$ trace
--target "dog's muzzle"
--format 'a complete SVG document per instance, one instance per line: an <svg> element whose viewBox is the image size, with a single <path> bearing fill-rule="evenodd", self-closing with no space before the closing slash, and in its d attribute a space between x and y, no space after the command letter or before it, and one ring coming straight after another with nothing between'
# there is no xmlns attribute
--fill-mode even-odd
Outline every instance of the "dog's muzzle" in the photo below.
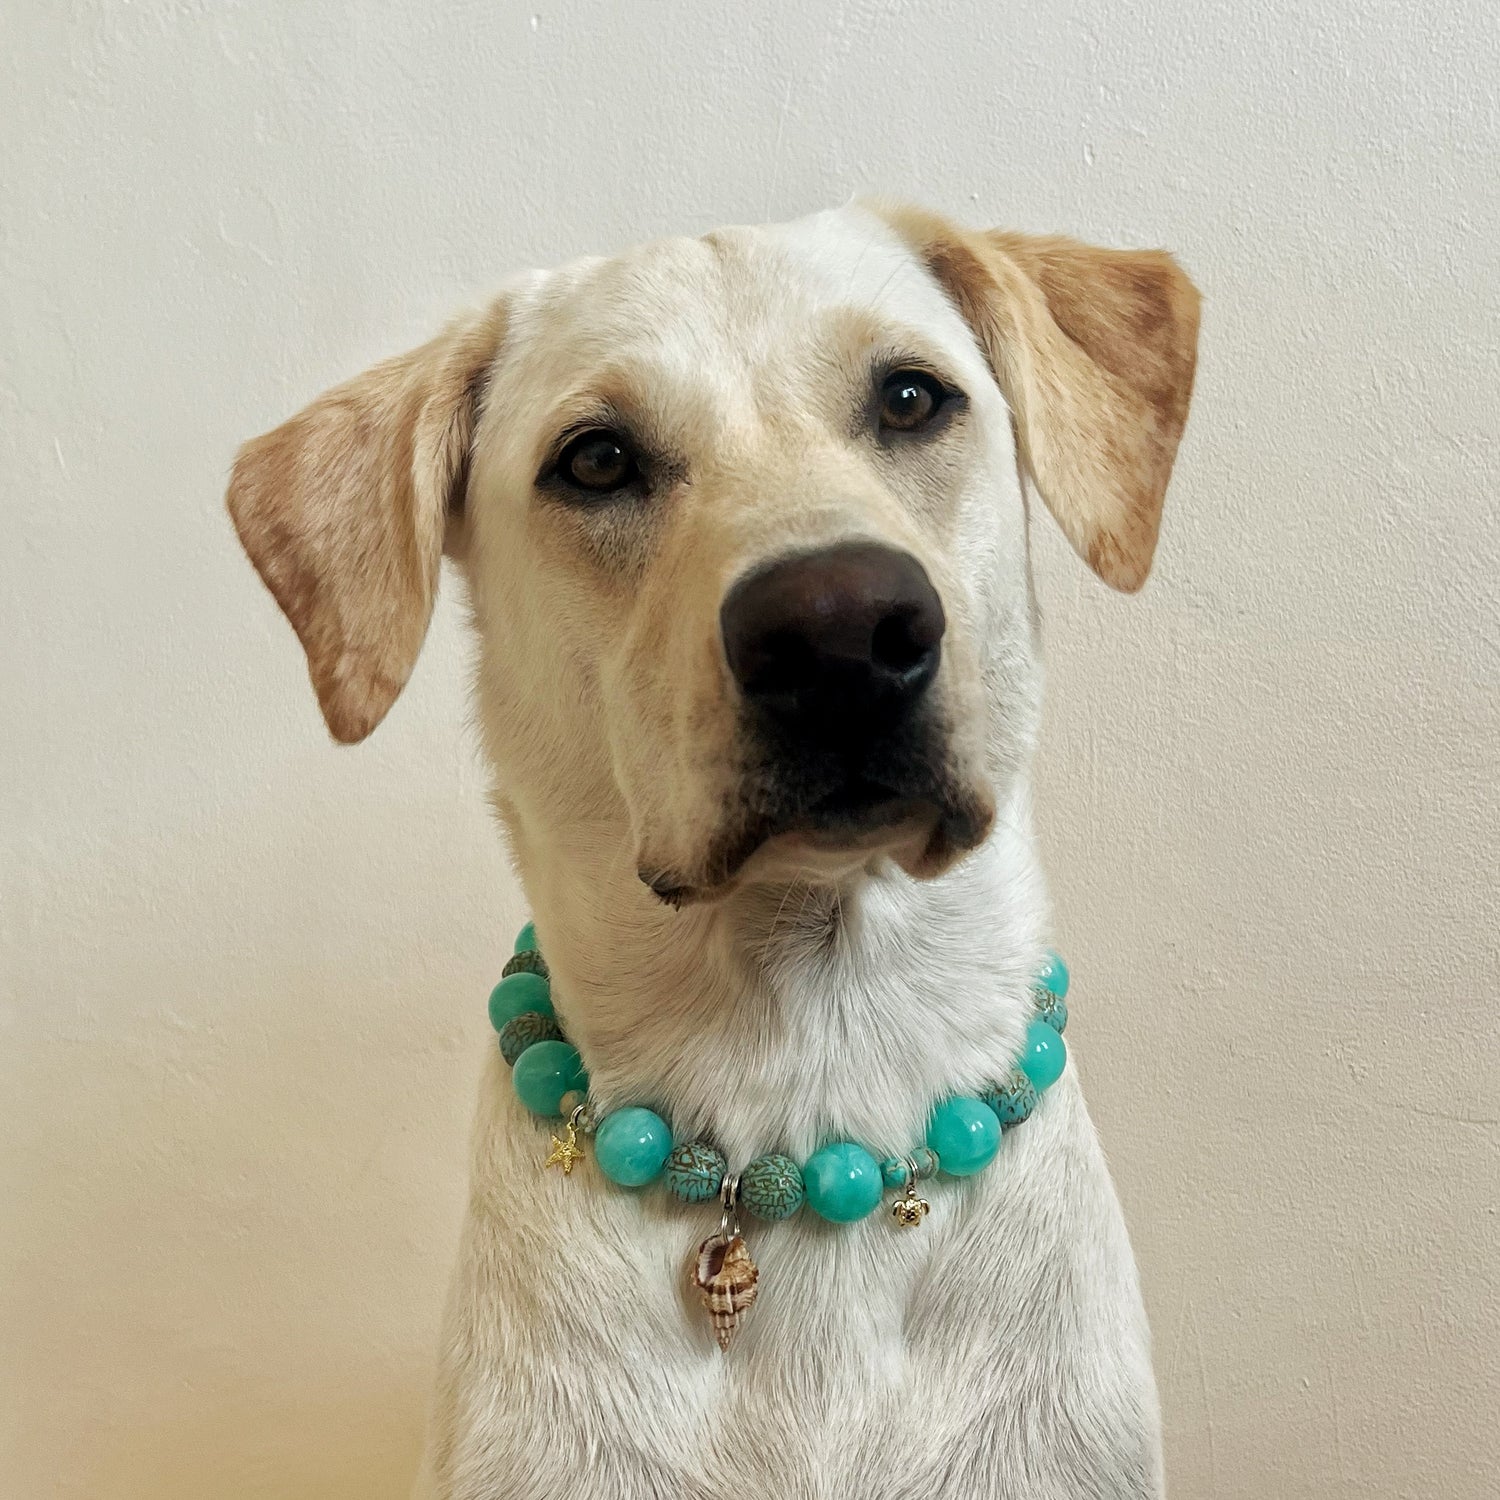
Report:
<svg viewBox="0 0 1500 1500"><path fill-rule="evenodd" d="M719 612L723 651L740 698L742 765L738 800L708 855L701 882L643 871L641 876L663 900L676 904L702 897L730 881L761 846L782 835L797 835L817 850L874 849L885 830L926 837L930 864L942 864L984 839L993 814L986 799L962 786L949 767L948 732L932 700L946 623L941 600L920 562L908 553L863 540L794 555L759 568L733 585Z"/></svg>

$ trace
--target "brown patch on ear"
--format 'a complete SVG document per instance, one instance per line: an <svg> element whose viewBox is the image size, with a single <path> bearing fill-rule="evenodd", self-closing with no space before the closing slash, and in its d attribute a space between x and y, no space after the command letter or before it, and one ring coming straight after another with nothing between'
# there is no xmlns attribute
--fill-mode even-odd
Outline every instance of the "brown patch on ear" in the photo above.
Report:
<svg viewBox="0 0 1500 1500"><path fill-rule="evenodd" d="M243 546L299 636L328 729L338 741L354 744L379 724L410 675L431 617L446 529L462 505L480 385L498 347L503 316L498 305L485 314L457 322L437 338L329 391L283 425L243 445L234 464L226 502Z"/></svg>
<svg viewBox="0 0 1500 1500"><path fill-rule="evenodd" d="M879 211L918 252L973 329L1015 416L1023 459L1045 501L1076 550L1109 585L1132 592L1144 583L1154 555L1164 496L1188 411L1196 358L1200 297L1190 280L1164 251L1107 251L1068 240L998 232L970 232L918 209L879 207Z"/></svg>

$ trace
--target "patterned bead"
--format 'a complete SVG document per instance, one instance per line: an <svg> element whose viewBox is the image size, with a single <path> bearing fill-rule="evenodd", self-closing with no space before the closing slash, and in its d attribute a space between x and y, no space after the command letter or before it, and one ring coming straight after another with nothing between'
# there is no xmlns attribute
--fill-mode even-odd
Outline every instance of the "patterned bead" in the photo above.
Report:
<svg viewBox="0 0 1500 1500"><path fill-rule="evenodd" d="M563 1033L554 1018L534 1012L524 1012L507 1021L499 1035L499 1048L507 1064L513 1065L521 1054L532 1044L540 1041L560 1039Z"/></svg>
<svg viewBox="0 0 1500 1500"><path fill-rule="evenodd" d="M1064 1000L1068 992L1070 979L1067 967L1061 957L1054 951L1049 951L1035 979L1035 987L1044 990Z"/></svg>
<svg viewBox="0 0 1500 1500"><path fill-rule="evenodd" d="M588 1080L577 1049L561 1039L536 1042L519 1056L512 1070L513 1086L522 1103L535 1114L548 1118L560 1116L562 1099L571 1090L586 1092Z"/></svg>
<svg viewBox="0 0 1500 1500"><path fill-rule="evenodd" d="M1067 1051L1062 1036L1042 1020L1033 1020L1028 1027L1019 1066L1039 1092L1051 1086L1061 1075L1066 1065Z"/></svg>
<svg viewBox="0 0 1500 1500"><path fill-rule="evenodd" d="M1025 1073L1017 1068L1012 1070L1005 1080L982 1092L979 1097L995 1112L1002 1126L1007 1128L1027 1120L1040 1099L1037 1091Z"/></svg>
<svg viewBox="0 0 1500 1500"><path fill-rule="evenodd" d="M506 1024L518 1015L530 1012L547 1016L554 1014L548 981L533 973L516 973L502 979L491 992L488 1004L490 1022L497 1033L503 1030Z"/></svg>
<svg viewBox="0 0 1500 1500"><path fill-rule="evenodd" d="M935 1176L938 1170L938 1155L925 1145L913 1151L909 1157L890 1157L881 1162L881 1174L885 1187L896 1190L904 1190L907 1185L908 1161L915 1168L915 1180L925 1180Z"/></svg>
<svg viewBox="0 0 1500 1500"><path fill-rule="evenodd" d="M514 944L513 950L516 954L538 951L538 947L534 922L529 921L518 931Z"/></svg>
<svg viewBox="0 0 1500 1500"><path fill-rule="evenodd" d="M999 1120L992 1109L980 1099L957 1095L934 1108L926 1136L929 1147L937 1153L945 1173L951 1176L968 1176L980 1170L993 1160L999 1148L1002 1134Z"/></svg>
<svg viewBox="0 0 1500 1500"><path fill-rule="evenodd" d="M879 1162L863 1147L850 1142L836 1142L822 1148L809 1159L803 1172L808 1205L821 1217L833 1223L851 1223L868 1216L881 1201L883 1186Z"/></svg>
<svg viewBox="0 0 1500 1500"><path fill-rule="evenodd" d="M1036 1018L1044 1022L1060 1035L1065 1031L1068 1018L1068 1009L1066 1001L1048 991L1038 989L1034 994L1036 1005Z"/></svg>
<svg viewBox="0 0 1500 1500"><path fill-rule="evenodd" d="M502 979L515 973L524 972L534 973L545 979L550 978L550 972L545 960L539 952L532 950L516 953L507 961L502 970Z"/></svg>
<svg viewBox="0 0 1500 1500"><path fill-rule="evenodd" d="M805 1199L805 1186L801 1171L791 1158L779 1154L767 1154L751 1161L741 1175L739 1201L747 1213L762 1220L777 1221L789 1218L800 1209Z"/></svg>
<svg viewBox="0 0 1500 1500"><path fill-rule="evenodd" d="M649 1109L633 1105L610 1113L599 1122L594 1139L595 1159L604 1175L619 1185L627 1187L641 1187L651 1182L660 1174L672 1148L671 1132L665 1120Z"/></svg>
<svg viewBox="0 0 1500 1500"><path fill-rule="evenodd" d="M719 1196L727 1166L725 1156L712 1146L701 1141L676 1145L666 1161L665 1174L666 1187L673 1197L684 1203L697 1204L709 1201Z"/></svg>

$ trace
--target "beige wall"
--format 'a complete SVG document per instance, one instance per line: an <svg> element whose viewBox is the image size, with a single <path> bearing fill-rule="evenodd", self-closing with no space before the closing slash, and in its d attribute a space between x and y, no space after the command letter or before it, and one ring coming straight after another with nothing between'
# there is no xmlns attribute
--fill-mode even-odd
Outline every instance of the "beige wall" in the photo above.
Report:
<svg viewBox="0 0 1500 1500"><path fill-rule="evenodd" d="M236 550L219 502L231 450L332 381L411 341L511 268L669 231L797 213L876 187L976 218L1179 250L1208 293L1200 384L1154 583L1138 602L1106 596L1046 532L1038 560L1052 660L1041 818L1094 1105L1131 1219L1153 1315L1178 1497L1492 1497L1500 1488L1500 1067L1495 876L1500 626L1496 530L1500 35L1489 4L1150 1L1110 6L844 0L843 4L231 4L11 2L0 20L0 505L0 1500L397 1497L414 1460L437 1311L463 1205L463 1135L487 1034L482 1001L520 912L463 723L464 647L450 596L411 689L373 743L339 752L326 742L290 635Z"/></svg>

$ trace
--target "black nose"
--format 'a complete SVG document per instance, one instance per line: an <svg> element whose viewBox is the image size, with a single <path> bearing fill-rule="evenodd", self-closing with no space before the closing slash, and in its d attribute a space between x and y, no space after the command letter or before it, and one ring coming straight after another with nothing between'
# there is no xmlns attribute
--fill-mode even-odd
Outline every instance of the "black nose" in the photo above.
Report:
<svg viewBox="0 0 1500 1500"><path fill-rule="evenodd" d="M912 555L874 542L846 543L780 560L753 572L733 585L720 610L721 631L729 667L744 696L797 732L842 738L892 726L916 705L938 670L945 621L941 600L920 563Z"/></svg>

